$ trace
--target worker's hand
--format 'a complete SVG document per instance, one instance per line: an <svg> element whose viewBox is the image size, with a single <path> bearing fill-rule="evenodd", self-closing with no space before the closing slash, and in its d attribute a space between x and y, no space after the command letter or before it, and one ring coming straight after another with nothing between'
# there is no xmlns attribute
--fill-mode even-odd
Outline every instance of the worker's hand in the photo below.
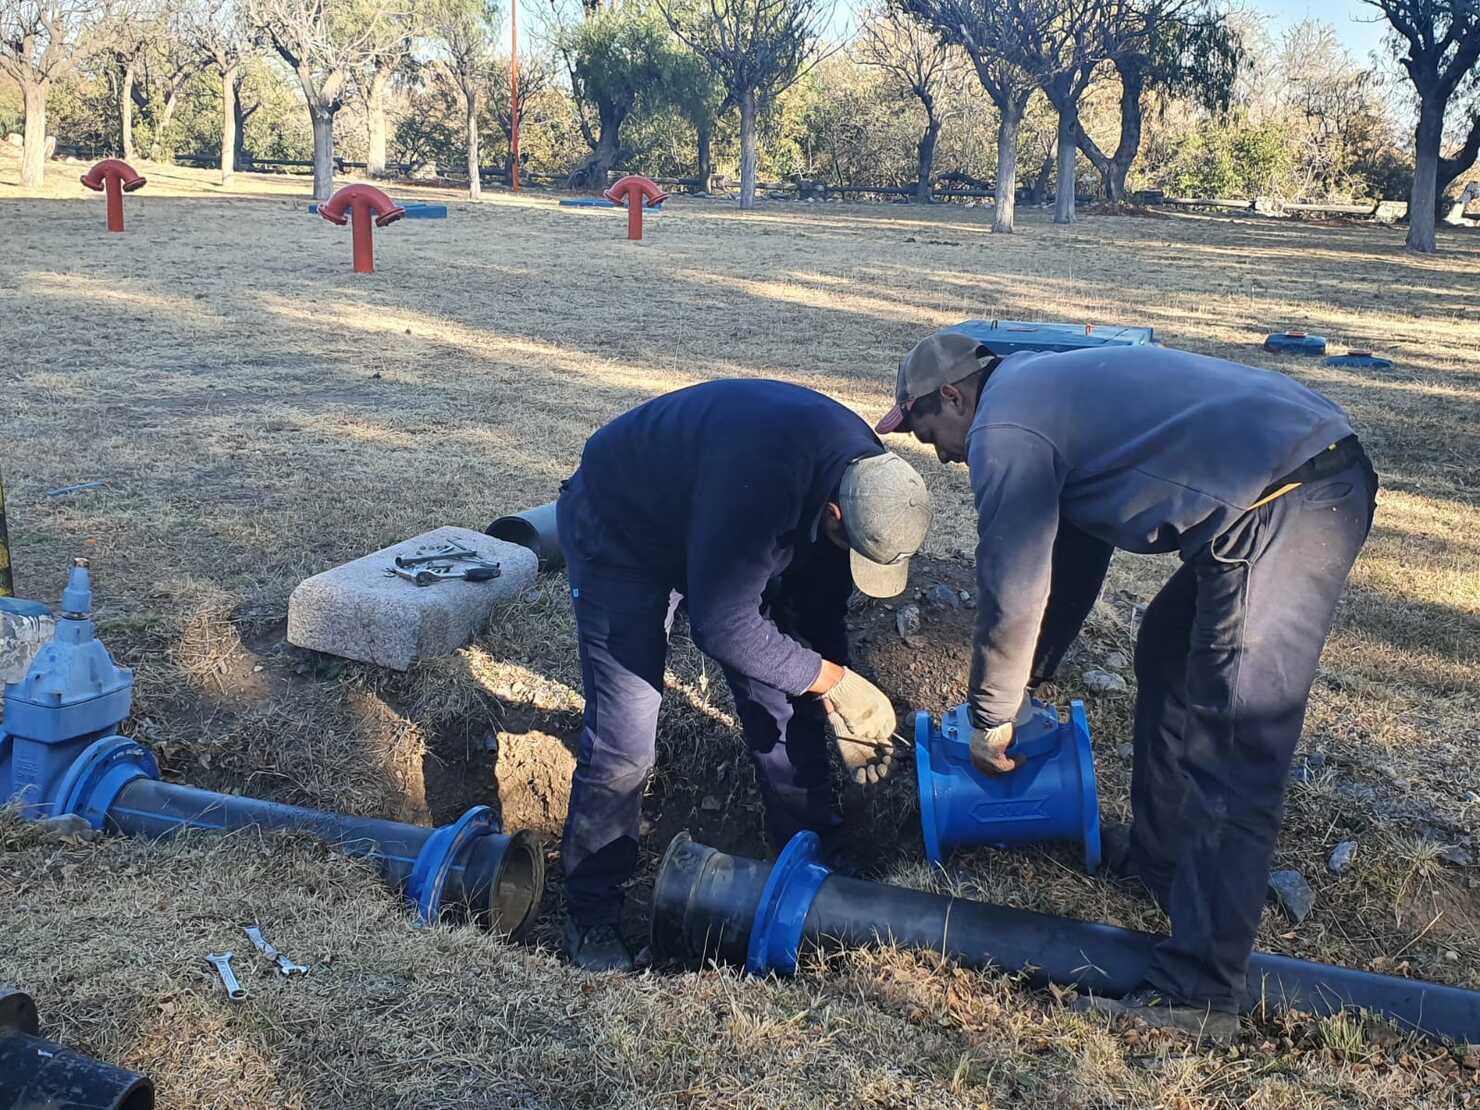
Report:
<svg viewBox="0 0 1480 1110"><path fill-rule="evenodd" d="M876 783L887 777L892 765L896 717L888 697L874 685L855 672L844 669L840 680L828 689L824 698L824 704L840 755L851 778L860 785Z"/></svg>
<svg viewBox="0 0 1480 1110"><path fill-rule="evenodd" d="M998 775L1012 772L1019 766L1018 761L1005 754L1012 741L1014 729L1011 721L988 729L973 728L970 743L970 754L973 765L982 772L989 775Z"/></svg>

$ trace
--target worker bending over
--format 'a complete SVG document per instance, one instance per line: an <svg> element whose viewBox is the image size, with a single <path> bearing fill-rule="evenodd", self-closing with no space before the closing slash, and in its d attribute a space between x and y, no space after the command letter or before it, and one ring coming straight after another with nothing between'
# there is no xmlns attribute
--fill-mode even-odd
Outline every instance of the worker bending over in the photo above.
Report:
<svg viewBox="0 0 1480 1110"><path fill-rule="evenodd" d="M1279 373L1160 347L1115 347L999 358L969 335L947 330L924 339L899 364L894 409L876 426L878 432L909 431L947 463L968 463L979 522L977 569L980 590L969 686L973 762L985 772L1009 773L1016 765L1005 753L1024 690L1050 678L1098 596L1113 550L1180 554L1182 564L1145 611L1137 642L1132 825L1106 828L1106 864L1114 872L1141 878L1171 917L1172 936L1156 948L1145 984L1118 1002L1092 999L1090 1006L1222 1039L1233 1035L1282 815L1284 789L1320 656L1344 582L1371 526L1378 478L1339 406Z"/></svg>
<svg viewBox="0 0 1480 1110"><path fill-rule="evenodd" d="M757 774L771 839L778 848L802 828L827 836L840 824L828 769L825 726L831 722L838 751L855 782L875 782L888 773L896 721L888 697L848 667L846 608L853 586L878 598L899 594L931 520L928 492L918 473L883 446L861 418L817 392L780 382L746 380L709 382L656 398L612 421L588 439L578 471L562 487L557 516L559 538L569 569L585 697L583 729L562 847L568 908L567 947L573 963L591 970L629 970L633 962L619 931L623 888L636 868L641 794L654 761L655 735L671 623L680 601L686 604L692 639L725 673Z"/></svg>

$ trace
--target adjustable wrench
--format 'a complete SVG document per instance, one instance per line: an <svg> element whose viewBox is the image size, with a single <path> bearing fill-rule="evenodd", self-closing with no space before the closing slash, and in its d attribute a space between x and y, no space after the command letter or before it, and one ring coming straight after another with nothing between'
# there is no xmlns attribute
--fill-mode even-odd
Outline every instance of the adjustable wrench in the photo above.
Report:
<svg viewBox="0 0 1480 1110"><path fill-rule="evenodd" d="M216 969L225 987L229 999L235 1002L243 1000L248 994L237 979L231 964L233 954L228 952L223 955L207 955L207 959Z"/></svg>
<svg viewBox="0 0 1480 1110"><path fill-rule="evenodd" d="M308 975L310 968L295 962L275 948L265 937L258 926L245 927L247 936L264 957L274 962L280 975L287 977L297 974Z"/></svg>

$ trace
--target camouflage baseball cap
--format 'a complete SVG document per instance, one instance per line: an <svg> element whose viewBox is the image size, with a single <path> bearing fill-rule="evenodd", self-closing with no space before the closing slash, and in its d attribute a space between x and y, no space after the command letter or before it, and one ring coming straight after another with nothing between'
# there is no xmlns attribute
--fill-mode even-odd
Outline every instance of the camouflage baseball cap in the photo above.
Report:
<svg viewBox="0 0 1480 1110"><path fill-rule="evenodd" d="M910 431L910 409L916 400L939 389L944 385L959 382L979 370L987 368L996 357L990 349L970 335L945 328L921 340L900 360L896 384L896 406L874 427L877 434Z"/></svg>
<svg viewBox="0 0 1480 1110"><path fill-rule="evenodd" d="M869 596L884 598L901 594L907 583L910 557L917 553L930 527L932 512L929 491L920 475L905 460L890 452L858 458L846 468L840 487L839 500L843 523L849 541L852 578L858 589Z"/></svg>

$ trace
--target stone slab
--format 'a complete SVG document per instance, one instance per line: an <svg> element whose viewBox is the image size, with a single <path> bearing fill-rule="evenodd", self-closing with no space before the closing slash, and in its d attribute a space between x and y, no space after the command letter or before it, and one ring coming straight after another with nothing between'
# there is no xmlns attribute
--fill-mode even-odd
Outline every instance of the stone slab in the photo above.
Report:
<svg viewBox="0 0 1480 1110"><path fill-rule="evenodd" d="M409 670L419 660L447 655L468 643L486 625L494 608L534 584L538 560L531 550L464 528L448 526L429 531L304 580L290 596L287 638L293 645L401 671ZM421 545L453 542L501 565L501 576L486 582L446 581L425 588L383 573L397 555L413 555Z"/></svg>
<svg viewBox="0 0 1480 1110"><path fill-rule="evenodd" d="M13 599L0 599L0 684L18 682L24 678L35 655L51 638L55 625L54 617L44 604Z"/></svg>

